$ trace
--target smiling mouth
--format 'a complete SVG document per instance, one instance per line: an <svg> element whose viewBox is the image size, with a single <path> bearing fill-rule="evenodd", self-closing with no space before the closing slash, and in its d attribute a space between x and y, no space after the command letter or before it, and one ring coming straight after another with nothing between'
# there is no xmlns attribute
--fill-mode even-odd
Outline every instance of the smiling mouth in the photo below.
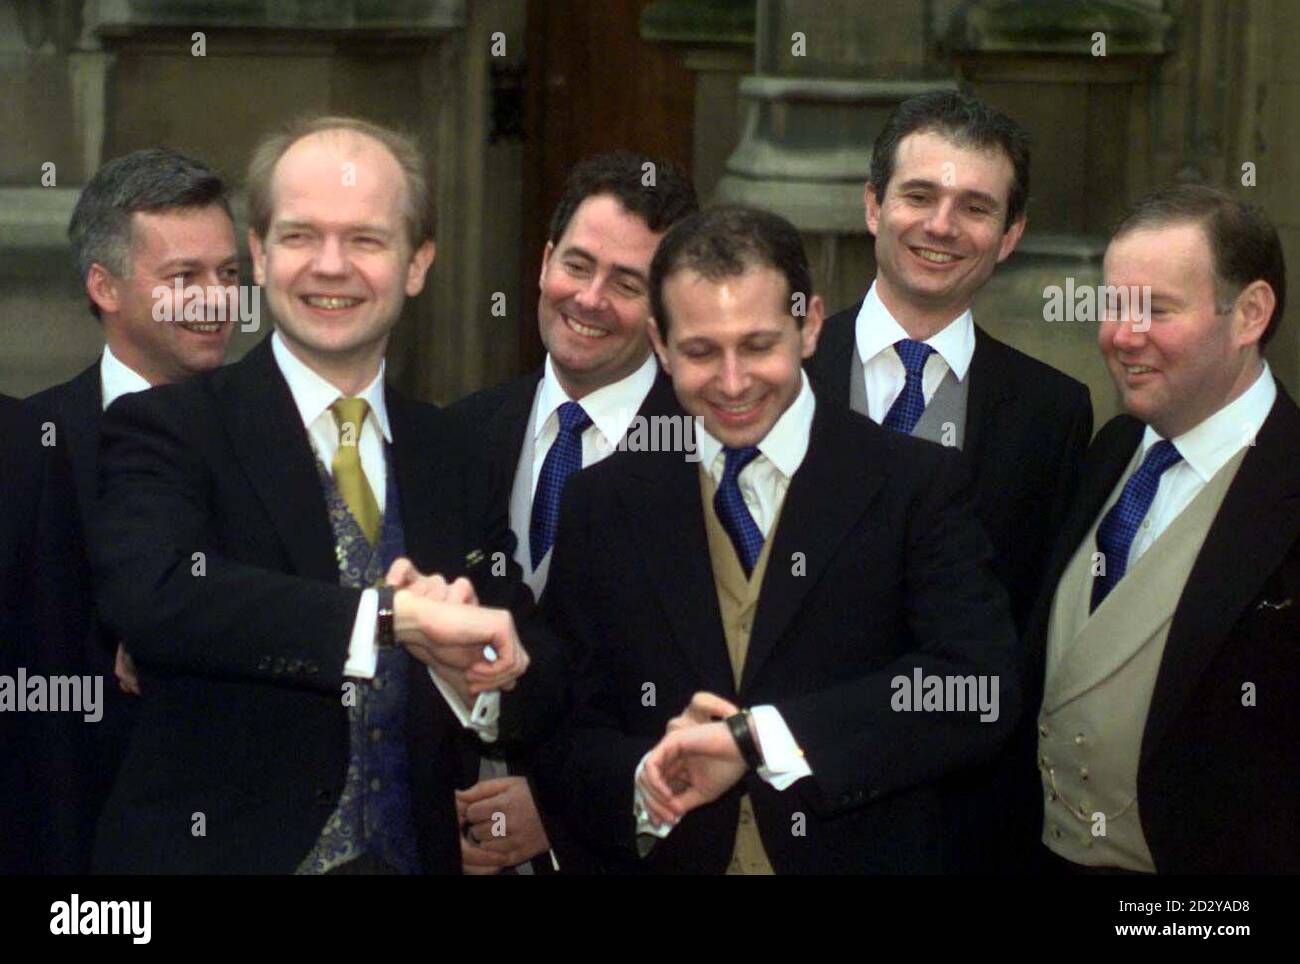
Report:
<svg viewBox="0 0 1300 964"><path fill-rule="evenodd" d="M930 263L937 264L950 264L962 259L961 256L926 248L912 247L910 250L920 258Z"/></svg>
<svg viewBox="0 0 1300 964"><path fill-rule="evenodd" d="M360 304L362 299L349 297L335 296L309 296L302 296L301 300L310 307L328 310L339 310L351 308Z"/></svg>
<svg viewBox="0 0 1300 964"><path fill-rule="evenodd" d="M1157 370L1149 366L1137 365L1126 365L1122 365L1128 375L1134 375L1154 373Z"/></svg>
<svg viewBox="0 0 1300 964"><path fill-rule="evenodd" d="M608 335L609 331L598 327L582 324L566 314L561 316L569 329L585 337L592 338L602 338Z"/></svg>
<svg viewBox="0 0 1300 964"><path fill-rule="evenodd" d="M221 323L177 322L178 326L190 332L201 334L212 334L220 332L226 325L226 323Z"/></svg>

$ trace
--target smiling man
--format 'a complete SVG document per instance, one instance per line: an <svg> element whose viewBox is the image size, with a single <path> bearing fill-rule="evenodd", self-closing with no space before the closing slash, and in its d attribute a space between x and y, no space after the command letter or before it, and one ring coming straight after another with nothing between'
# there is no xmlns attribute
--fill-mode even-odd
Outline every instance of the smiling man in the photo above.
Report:
<svg viewBox="0 0 1300 964"><path fill-rule="evenodd" d="M1092 413L1088 391L1081 383L995 339L975 323L971 303L997 266L1013 253L1026 227L1030 160L1028 133L1011 118L966 95L942 90L908 100L888 119L874 146L864 196L867 229L874 235L877 275L861 303L832 316L808 369L829 404L847 405L892 430L958 448L977 485L977 514L994 546L993 569L1009 593L1016 626L1022 632L1042 586L1042 573L1074 491L1078 467L1091 435ZM1018 850L1003 834L1033 820L1006 820L1002 805L1007 781L1014 781L1014 768L1007 759L1000 773L972 774L951 786L952 844L965 871L1015 871L1033 842L1026 833Z"/></svg>
<svg viewBox="0 0 1300 964"><path fill-rule="evenodd" d="M142 676L142 707L130 751L99 826L95 866L110 872L367 873L460 872L454 805L456 732L464 725L492 740L526 727L527 684L514 685L528 663L509 612L443 602L410 588L383 585L399 556L447 580L476 575L476 563L510 547L505 520L471 518L464 501L468 470L445 415L386 387L384 352L406 298L419 294L434 258L432 185L417 146L406 137L364 120L328 116L295 122L261 140L249 168L250 243L256 276L276 317L277 330L238 363L190 381L122 398L104 417L101 513L90 539L102 613L130 642ZM527 612L533 600L517 577L484 581L480 597Z"/></svg>
<svg viewBox="0 0 1300 964"><path fill-rule="evenodd" d="M1300 869L1300 834L1295 817L1300 790L1297 640L1300 636L1300 472L1295 455L1300 412L1261 356L1282 318L1286 292L1285 263L1277 232L1260 212L1209 186L1179 186L1143 198L1120 225L1104 256L1105 284L1151 287L1151 318L1105 316L1098 341L1126 411L1101 429L1083 467L1078 497L1047 575L1054 592L1038 612L1031 636L1043 685L1037 724L1040 801L1045 801L1041 838L1059 869L1173 873L1293 873Z"/></svg>
<svg viewBox="0 0 1300 964"><path fill-rule="evenodd" d="M672 229L658 247L651 271L654 346L684 412L699 419L699 463L680 452L620 452L569 481L544 607L578 660L571 744L561 778L568 829L617 868L669 873L932 872L946 868L936 779L995 753L1017 712L1019 670L1005 594L987 568L989 545L971 512L971 492L956 454L882 429L840 406L821 404L800 367L822 332L822 315L798 232L771 213L724 206L693 215ZM1002 716L987 722L954 706L916 715L894 711L892 682L915 673L991 679L1000 685Z"/></svg>
<svg viewBox="0 0 1300 964"><path fill-rule="evenodd" d="M651 353L647 327L650 310L649 275L651 259L664 232L698 207L692 183L675 165L634 152L620 151L589 157L571 171L551 221L539 279L538 330L547 354L542 368L509 383L473 395L452 408L470 443L503 484L479 489L499 502L495 511L508 513L517 541L515 556L536 596L545 588L563 488L569 474L603 459L616 450L636 416L649 419L672 409L672 391ZM538 815L531 783L519 774L535 770L541 761L476 759L466 761L479 779L458 797L466 828L464 852L467 873L491 873L512 865L519 872L550 869L551 860L524 861L545 854L551 843ZM490 816L498 811L506 815L506 836L490 836ZM571 853L563 863L580 866L586 855ZM569 848L556 842L558 854Z"/></svg>
<svg viewBox="0 0 1300 964"><path fill-rule="evenodd" d="M72 463L83 527L94 517L98 492L100 429L104 410L123 395L183 380L221 365L234 327L229 298L223 303L222 289L233 291L239 280L239 259L234 226L222 179L203 162L165 148L150 148L108 161L89 181L79 196L67 231L91 311L103 329L105 346L98 360L75 378L33 396L31 402L55 417L64 451ZM94 825L125 753L136 709L133 701L110 684L102 721L91 729L92 759L77 762L68 784L84 782L85 792L76 826L62 828L73 870L88 869ZM107 676L134 677L126 651L116 639L97 630L88 643L83 666L64 666L62 671ZM196 299L205 318L195 318Z"/></svg>

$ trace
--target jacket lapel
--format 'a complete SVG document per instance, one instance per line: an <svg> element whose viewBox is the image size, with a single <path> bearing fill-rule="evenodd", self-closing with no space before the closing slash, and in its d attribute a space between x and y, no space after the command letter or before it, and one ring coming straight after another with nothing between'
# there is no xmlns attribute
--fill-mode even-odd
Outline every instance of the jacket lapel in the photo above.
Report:
<svg viewBox="0 0 1300 964"><path fill-rule="evenodd" d="M696 672L702 688L734 700L735 688L725 642L711 566L701 499L698 462L688 462L680 452L638 452L629 461L635 469L619 477L619 495L634 541L639 548L648 579L673 630L675 640Z"/></svg>
<svg viewBox="0 0 1300 964"><path fill-rule="evenodd" d="M446 424L444 416L431 406L409 400L387 386L386 395L390 428L392 433L391 460L399 497L406 555L415 560L422 571L456 571L466 563L458 555L462 547L457 540L459 533L447 524L452 517L448 508L460 505L458 494L463 466L462 453L447 451L453 442L448 432L437 432L438 427Z"/></svg>
<svg viewBox="0 0 1300 964"><path fill-rule="evenodd" d="M859 417L839 408L832 408L818 397L808 450L786 493L764 579L742 677L741 691L748 689L843 540L854 527L882 483L882 476L869 468L861 453ZM797 576L792 562L799 557L805 563Z"/></svg>
<svg viewBox="0 0 1300 964"><path fill-rule="evenodd" d="M1245 457L1202 546L1175 613L1154 690L1143 739L1141 759L1147 761L1183 711L1205 669L1239 617L1300 535L1300 466L1294 456L1295 439L1300 438L1300 411L1279 383L1278 396L1251 449Z"/></svg>
<svg viewBox="0 0 1300 964"><path fill-rule="evenodd" d="M854 372L853 359L855 348L855 323L862 304L861 300L856 304L826 320L815 355L804 364L815 385L818 402L835 407L849 408L850 403L851 381Z"/></svg>
<svg viewBox="0 0 1300 964"><path fill-rule="evenodd" d="M966 430L963 442L963 452L976 465L982 453L981 442L998 417L998 409L1013 400L1016 396L1014 381L1007 372L1000 346L976 324L975 329L975 348L967 376L970 381L966 417ZM978 472L976 478L984 476Z"/></svg>
<svg viewBox="0 0 1300 964"><path fill-rule="evenodd" d="M287 384L273 357L269 335L240 361L225 370L229 377L213 385L230 417L230 440L246 475L258 495L298 574L319 581L338 582L338 570L333 537L311 445Z"/></svg>

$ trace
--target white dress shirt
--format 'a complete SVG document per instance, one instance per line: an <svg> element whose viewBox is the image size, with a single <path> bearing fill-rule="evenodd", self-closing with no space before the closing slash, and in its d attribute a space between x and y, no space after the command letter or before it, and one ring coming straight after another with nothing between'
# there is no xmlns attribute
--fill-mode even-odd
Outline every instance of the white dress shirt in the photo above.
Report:
<svg viewBox="0 0 1300 964"><path fill-rule="evenodd" d="M293 354L277 330L272 336L273 356L286 381L315 453L329 473L333 473L333 462L339 446L339 429L329 406L344 396L337 389ZM385 510L387 474L384 445L392 441L384 390L385 364L382 360L378 374L357 396L367 401L369 410L362 424L357 442L362 467L381 513ZM362 594L344 669L344 676L366 679L374 678L377 664L376 632L378 612L378 594L376 589L365 589ZM456 692L430 668L429 675L463 726L474 729L486 741L496 740L499 712L499 692L480 694L471 712L466 708Z"/></svg>
<svg viewBox="0 0 1300 964"><path fill-rule="evenodd" d="M658 371L658 362L652 352L639 368L619 381L601 387L578 400L592 423L582 432L582 467L586 468L602 460L615 451L652 387ZM532 428L534 439L531 492L535 496L543 464L559 433L559 408L571 399L561 386L548 353L539 385L535 419Z"/></svg>
<svg viewBox="0 0 1300 964"><path fill-rule="evenodd" d="M746 506L765 539L769 537L793 476L806 456L816 402L805 373L801 373L802 381L800 393L758 445L759 453L740 473L737 482ZM812 775L812 771L779 711L772 705L761 705L749 708L764 762L757 774L776 790L782 791L801 778ZM706 466L715 483L720 483L725 465L723 443L697 423L700 464ZM634 779L637 833L666 837L673 826L655 827L647 815L639 786L635 785L645 761L644 757L638 765Z"/></svg>
<svg viewBox="0 0 1300 964"><path fill-rule="evenodd" d="M1149 511L1139 526L1130 549L1127 566L1129 570L1205 486L1242 448L1252 444L1272 407L1277 396L1277 386L1266 361L1261 371L1249 388L1236 399L1172 441L1183 458L1163 473ZM1162 438L1149 424L1141 441L1142 457Z"/></svg>
<svg viewBox="0 0 1300 964"><path fill-rule="evenodd" d="M152 387L145 378L119 360L106 343L101 359L100 368L102 407L105 411L115 401L124 395L146 390Z"/></svg>
<svg viewBox="0 0 1300 964"><path fill-rule="evenodd" d="M906 369L893 346L898 340L911 338L881 301L874 282L865 297L856 319L855 332L856 349L863 366L869 418L880 424L905 386ZM950 369L959 382L965 379L975 348L975 334L972 314L968 308L924 342L935 350L927 359L922 376L923 398L927 406Z"/></svg>

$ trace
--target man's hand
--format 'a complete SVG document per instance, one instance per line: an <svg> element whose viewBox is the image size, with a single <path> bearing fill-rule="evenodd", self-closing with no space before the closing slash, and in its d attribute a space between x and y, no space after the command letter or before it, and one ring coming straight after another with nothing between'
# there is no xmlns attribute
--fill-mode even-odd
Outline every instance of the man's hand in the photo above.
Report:
<svg viewBox="0 0 1300 964"><path fill-rule="evenodd" d="M461 602L437 601L417 594L412 589L399 589L394 596L394 631L397 638L414 657L471 697L485 691L513 689L515 682L527 669L529 657L518 637L511 614L507 610L467 605Z"/></svg>
<svg viewBox="0 0 1300 964"><path fill-rule="evenodd" d="M701 691L694 694L690 703L683 712L669 721L665 732L670 733L685 727L721 720L740 712L740 708L724 698L711 693Z"/></svg>
<svg viewBox="0 0 1300 964"><path fill-rule="evenodd" d="M119 643L115 657L114 674L122 691L131 695L140 696L142 692L140 687L138 674L133 659L125 649L124 644Z"/></svg>
<svg viewBox="0 0 1300 964"><path fill-rule="evenodd" d="M424 577L408 558L402 557L393 563L386 577L386 585L399 589L409 589L417 595L440 602L453 602L477 606L479 602L471 581L465 577L460 577L450 583L437 573Z"/></svg>
<svg viewBox="0 0 1300 964"><path fill-rule="evenodd" d="M657 823L676 822L692 810L716 800L742 778L747 768L726 722L710 722L679 728L668 733L647 756L638 783L652 816Z"/></svg>
<svg viewBox="0 0 1300 964"><path fill-rule="evenodd" d="M524 777L508 776L480 782L467 790L456 792L456 805L463 832L461 841L463 870L467 874L489 874L498 872L501 868L515 866L549 850L550 845L535 805L528 782Z"/></svg>

